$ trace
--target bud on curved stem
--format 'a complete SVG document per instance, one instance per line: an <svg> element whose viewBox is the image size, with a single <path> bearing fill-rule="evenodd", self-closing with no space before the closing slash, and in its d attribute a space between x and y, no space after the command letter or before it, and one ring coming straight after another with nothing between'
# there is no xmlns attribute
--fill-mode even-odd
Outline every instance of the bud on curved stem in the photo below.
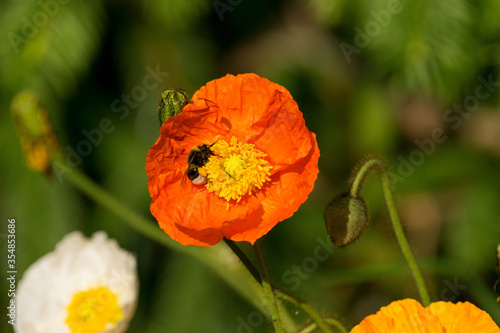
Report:
<svg viewBox="0 0 500 333"><path fill-rule="evenodd" d="M387 165L379 158L370 158L362 162L361 166L355 169L355 174L349 192L336 197L327 207L325 214L325 219L328 231L333 243L337 246L344 246L350 243L359 237L364 230L368 222L368 215L365 202L360 195L361 190L367 177L374 172L378 172L381 177L382 186L385 199L394 231L402 252L411 270L417 286L423 305L426 306L430 304L430 298L421 273L414 258L403 230L396 208L390 185L387 169Z"/></svg>
<svg viewBox="0 0 500 333"><path fill-rule="evenodd" d="M169 88L162 92L160 101L158 109L158 114L159 118L160 126L170 117L172 117L180 113L185 105L188 103L188 98L187 93L185 90L178 88Z"/></svg>
<svg viewBox="0 0 500 333"><path fill-rule="evenodd" d="M27 166L32 170L49 174L50 172L50 165L52 157L59 152L59 147L46 111L41 105L37 97L33 92L25 91L17 94L12 101L11 106L11 112L21 143L22 148L26 159Z"/></svg>

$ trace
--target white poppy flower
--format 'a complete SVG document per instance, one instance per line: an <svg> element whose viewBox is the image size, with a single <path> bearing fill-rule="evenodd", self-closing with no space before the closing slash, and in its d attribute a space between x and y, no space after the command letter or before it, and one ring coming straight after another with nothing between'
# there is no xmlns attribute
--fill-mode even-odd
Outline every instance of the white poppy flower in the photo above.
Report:
<svg viewBox="0 0 500 333"><path fill-rule="evenodd" d="M72 232L65 236L56 246L55 251L47 254L38 260L27 269L19 283L17 299L17 321L14 327L17 333L70 333L125 332L135 310L138 294L138 282L135 257L121 248L115 240L109 239L105 232L96 232L89 240L79 232Z"/></svg>

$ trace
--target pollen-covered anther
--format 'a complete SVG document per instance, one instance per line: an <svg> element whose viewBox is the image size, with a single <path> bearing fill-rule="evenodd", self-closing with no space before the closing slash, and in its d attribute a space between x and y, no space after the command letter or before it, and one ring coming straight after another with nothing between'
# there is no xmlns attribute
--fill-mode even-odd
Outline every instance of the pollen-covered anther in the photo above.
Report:
<svg viewBox="0 0 500 333"><path fill-rule="evenodd" d="M204 167L207 172L207 182L206 186L209 192L214 192L220 197L224 198L228 201L233 199L239 202L245 195L249 195L256 189L260 189L265 182L270 180L272 166L269 163L265 158L267 155L255 148L253 144L238 142L237 138L233 137L228 145L226 141L219 139L212 148L214 154Z"/></svg>

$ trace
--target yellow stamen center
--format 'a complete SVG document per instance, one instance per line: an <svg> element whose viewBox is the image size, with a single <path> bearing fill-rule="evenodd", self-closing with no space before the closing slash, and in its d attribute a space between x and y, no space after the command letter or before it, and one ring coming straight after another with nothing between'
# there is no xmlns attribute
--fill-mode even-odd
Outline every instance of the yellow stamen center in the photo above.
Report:
<svg viewBox="0 0 500 333"><path fill-rule="evenodd" d="M73 297L71 304L68 307L68 315L66 319L66 323L70 328L71 332L86 333L95 333L100 332L105 329L108 324L115 324L123 318L123 313L117 302L117 297L107 287L98 287L98 288L76 293Z"/></svg>
<svg viewBox="0 0 500 333"><path fill-rule="evenodd" d="M267 155L255 148L254 144L242 143L238 142L234 136L229 144L220 138L211 148L214 154L204 167L207 172L207 182L206 186L209 192L214 192L221 197L227 200L234 199L239 202L244 195L250 194L256 189L260 189L265 182L270 180L270 171L272 167L265 158Z"/></svg>

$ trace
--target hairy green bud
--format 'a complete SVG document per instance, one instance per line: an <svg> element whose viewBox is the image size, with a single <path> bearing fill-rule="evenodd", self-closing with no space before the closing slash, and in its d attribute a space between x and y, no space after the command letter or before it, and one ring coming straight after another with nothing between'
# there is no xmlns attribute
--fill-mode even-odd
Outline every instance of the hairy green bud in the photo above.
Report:
<svg viewBox="0 0 500 333"><path fill-rule="evenodd" d="M369 214L364 198L351 196L349 192L338 195L327 205L324 216L328 233L333 244L338 247L346 246L354 241L362 234L369 222Z"/></svg>
<svg viewBox="0 0 500 333"><path fill-rule="evenodd" d="M178 88L169 88L162 92L160 101L158 109L158 114L160 123L160 127L169 117L175 116L181 112L183 108L188 102L188 98L187 93L185 90Z"/></svg>

